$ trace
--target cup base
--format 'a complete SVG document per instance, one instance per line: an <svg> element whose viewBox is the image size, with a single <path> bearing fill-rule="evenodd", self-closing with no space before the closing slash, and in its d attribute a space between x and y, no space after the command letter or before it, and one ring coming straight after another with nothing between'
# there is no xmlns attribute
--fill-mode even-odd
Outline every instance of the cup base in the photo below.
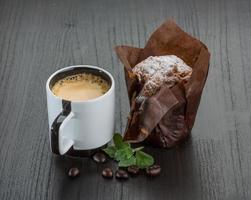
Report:
<svg viewBox="0 0 251 200"><path fill-rule="evenodd" d="M106 145L103 145L100 147L94 149L86 150L77 150L73 149L73 147L70 148L64 156L82 157L89 157L96 153L96 152L100 151L104 148L107 147L108 143L104 144Z"/></svg>

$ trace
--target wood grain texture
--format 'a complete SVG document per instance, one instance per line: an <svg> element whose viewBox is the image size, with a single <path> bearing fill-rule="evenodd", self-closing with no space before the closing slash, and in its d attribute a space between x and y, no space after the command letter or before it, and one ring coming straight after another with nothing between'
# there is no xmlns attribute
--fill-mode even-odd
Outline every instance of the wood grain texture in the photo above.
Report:
<svg viewBox="0 0 251 200"><path fill-rule="evenodd" d="M0 200L25 199L76 199L101 200L204 199L240 199L251 199L251 96L251 0L183 0L179 1L171 0L137 0L108 0L104 1L82 0L43 0L39 1L25 0L0 0ZM59 158L51 154L49 150L45 86L46 80L52 72L62 67L77 64L89 64L101 66L113 74L116 82L116 131L123 132L126 125L126 119L129 108L124 79L123 68L113 50L114 46L124 44L143 47L151 33L167 18L173 18L185 30L205 42L211 52L211 60L210 71L191 138L184 144L174 149L166 150L146 148L163 168L161 176L154 178L147 178L143 174L124 183L116 180L104 180L100 174L104 166L112 166L115 170L117 166L110 162L98 166L88 158L81 159ZM81 167L82 176L75 180L70 180L66 175L66 171L73 163Z"/></svg>

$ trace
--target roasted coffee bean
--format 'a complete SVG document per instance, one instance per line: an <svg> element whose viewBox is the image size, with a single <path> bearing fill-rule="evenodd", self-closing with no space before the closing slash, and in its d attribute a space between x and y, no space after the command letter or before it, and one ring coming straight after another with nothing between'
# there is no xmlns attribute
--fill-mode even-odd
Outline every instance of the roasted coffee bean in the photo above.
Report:
<svg viewBox="0 0 251 200"><path fill-rule="evenodd" d="M139 168L137 166L133 165L134 166L129 166L127 169L128 172L133 175L137 175L139 172Z"/></svg>
<svg viewBox="0 0 251 200"><path fill-rule="evenodd" d="M115 173L117 179L128 179L128 173L124 170L122 170L120 169L116 171L116 175Z"/></svg>
<svg viewBox="0 0 251 200"><path fill-rule="evenodd" d="M104 178L112 178L113 176L113 174L112 169L108 168L105 168L104 170L103 168L102 175Z"/></svg>
<svg viewBox="0 0 251 200"><path fill-rule="evenodd" d="M161 167L158 165L152 165L152 166L147 168L146 171L146 172L148 176L155 176L159 175L161 171Z"/></svg>
<svg viewBox="0 0 251 200"><path fill-rule="evenodd" d="M68 172L68 176L72 178L74 178L80 175L80 170L76 167L72 167L74 168L70 168Z"/></svg>
<svg viewBox="0 0 251 200"><path fill-rule="evenodd" d="M106 162L107 159L105 154L101 152L98 152L93 155L93 160L98 163L102 163Z"/></svg>

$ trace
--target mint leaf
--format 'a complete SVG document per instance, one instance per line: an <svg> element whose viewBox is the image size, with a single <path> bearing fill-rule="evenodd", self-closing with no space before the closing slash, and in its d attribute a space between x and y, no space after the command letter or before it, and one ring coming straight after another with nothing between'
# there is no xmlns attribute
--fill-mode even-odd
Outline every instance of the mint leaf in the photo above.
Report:
<svg viewBox="0 0 251 200"><path fill-rule="evenodd" d="M114 157L116 161L126 160L132 157L134 153L132 149L133 148L127 147L126 148L120 149L116 151Z"/></svg>
<svg viewBox="0 0 251 200"><path fill-rule="evenodd" d="M132 156L128 159L119 161L118 166L121 167L128 167L134 165L136 165L136 160L135 156Z"/></svg>
<svg viewBox="0 0 251 200"><path fill-rule="evenodd" d="M126 167L130 166L135 165L142 169L146 168L154 164L154 158L150 155L141 151L144 147L138 147L134 149L132 148L128 142L124 142L122 137L119 133L115 133L113 137L114 146L109 146L103 150L105 153L115 160L118 161L118 166L121 167Z"/></svg>
<svg viewBox="0 0 251 200"><path fill-rule="evenodd" d="M115 133L113 137L114 144L117 149L122 149L123 148L130 147L130 144L128 142L124 142L122 137L119 133Z"/></svg>
<svg viewBox="0 0 251 200"><path fill-rule="evenodd" d="M142 151L136 151L136 164L139 168L143 169L148 167L154 164L154 160L152 156Z"/></svg>
<svg viewBox="0 0 251 200"><path fill-rule="evenodd" d="M108 155L110 156L108 157L114 158L116 150L117 149L113 146L108 146L107 148L103 149L104 152Z"/></svg>

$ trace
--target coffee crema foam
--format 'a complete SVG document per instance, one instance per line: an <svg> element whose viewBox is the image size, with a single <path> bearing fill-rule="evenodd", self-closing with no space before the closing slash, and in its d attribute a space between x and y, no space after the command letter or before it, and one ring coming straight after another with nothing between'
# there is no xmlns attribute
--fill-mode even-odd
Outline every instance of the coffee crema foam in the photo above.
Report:
<svg viewBox="0 0 251 200"><path fill-rule="evenodd" d="M71 101L71 100L75 101L88 100L96 98L103 95L104 94L109 90L110 86L110 84L105 80L99 76L88 73L79 73L81 74L77 74L65 77L66 78L61 79L54 84L51 90L56 96L62 98L62 99Z"/></svg>

